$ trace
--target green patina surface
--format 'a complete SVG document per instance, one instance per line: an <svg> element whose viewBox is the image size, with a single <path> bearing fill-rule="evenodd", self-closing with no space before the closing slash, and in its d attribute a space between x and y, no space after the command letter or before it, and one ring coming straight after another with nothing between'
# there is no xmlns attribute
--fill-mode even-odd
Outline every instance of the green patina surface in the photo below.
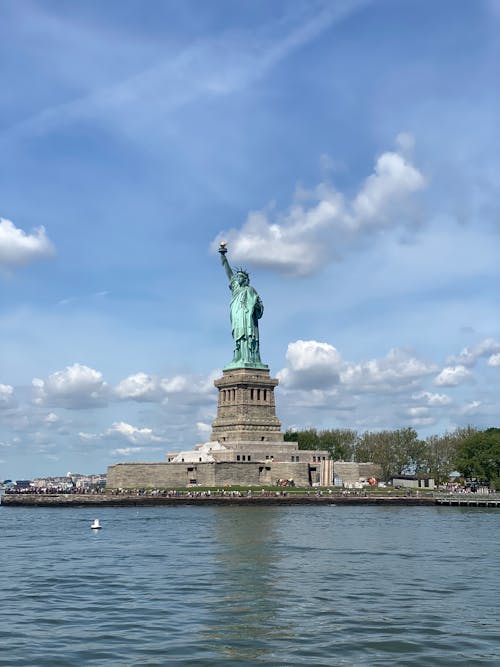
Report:
<svg viewBox="0 0 500 667"><path fill-rule="evenodd" d="M223 368L227 370L240 368L263 369L268 369L267 365L262 363L260 356L260 346L258 320L262 317L264 306L256 290L250 285L248 273L243 269L238 268L233 271L226 257L227 250L225 244L221 244L219 251L222 263L227 275L232 296L230 307L230 318L234 345L232 362Z"/></svg>

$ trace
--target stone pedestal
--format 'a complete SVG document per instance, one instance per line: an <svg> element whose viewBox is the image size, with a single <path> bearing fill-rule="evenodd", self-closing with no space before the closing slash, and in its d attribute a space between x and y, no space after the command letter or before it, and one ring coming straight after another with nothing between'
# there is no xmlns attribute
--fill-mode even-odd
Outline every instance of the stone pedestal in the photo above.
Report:
<svg viewBox="0 0 500 667"><path fill-rule="evenodd" d="M274 388L278 385L278 380L270 377L269 370L263 369L237 368L239 369L224 369L222 377L214 382L219 392L217 416L212 425L211 441L216 441L235 444L239 442L261 444L283 443L283 435L281 431L281 425L276 415L275 408Z"/></svg>

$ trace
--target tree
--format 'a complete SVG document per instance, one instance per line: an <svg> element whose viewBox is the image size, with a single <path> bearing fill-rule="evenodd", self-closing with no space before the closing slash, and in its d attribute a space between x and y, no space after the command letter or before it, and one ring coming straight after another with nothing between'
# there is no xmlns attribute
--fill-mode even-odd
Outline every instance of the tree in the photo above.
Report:
<svg viewBox="0 0 500 667"><path fill-rule="evenodd" d="M358 435L356 431L351 429L332 429L330 430L324 430L319 432L320 449L325 450L329 452L333 460L345 460L350 461L353 456Z"/></svg>
<svg viewBox="0 0 500 667"><path fill-rule="evenodd" d="M424 456L424 444L418 440L418 435L414 428L404 428L395 431L365 432L358 440L355 451L355 460L359 462L368 461L380 464L382 468L382 476L384 480L388 480L397 475L410 472L417 472L422 468Z"/></svg>
<svg viewBox="0 0 500 667"><path fill-rule="evenodd" d="M317 431L316 429L306 429L308 430L296 431L287 430L284 435L285 441L297 441L299 445L299 449L328 451L333 460L351 460L354 450L356 441L358 436L356 431L349 429L334 429Z"/></svg>
<svg viewBox="0 0 500 667"><path fill-rule="evenodd" d="M299 449L304 450L316 450L320 449L319 444L319 437L316 429L306 429L308 430L292 431L287 430L284 435L284 439L287 441L294 441L298 442Z"/></svg>
<svg viewBox="0 0 500 667"><path fill-rule="evenodd" d="M471 436L479 432L472 426L458 428L453 432L449 433L447 432L442 435L431 435L425 441L425 469L435 480L438 485L447 482L452 471L456 469L457 452L461 443Z"/></svg>
<svg viewBox="0 0 500 667"><path fill-rule="evenodd" d="M459 441L450 434L446 433L442 436L436 435L432 435L427 438L425 442L426 452L426 466L428 474L432 477L438 485L445 483L449 478L451 473L455 468L456 453Z"/></svg>
<svg viewBox="0 0 500 667"><path fill-rule="evenodd" d="M489 428L484 431L477 432L465 438L460 444L457 451L456 464L457 470L462 473L465 477L472 478L492 483L496 486L500 477L500 428Z"/></svg>

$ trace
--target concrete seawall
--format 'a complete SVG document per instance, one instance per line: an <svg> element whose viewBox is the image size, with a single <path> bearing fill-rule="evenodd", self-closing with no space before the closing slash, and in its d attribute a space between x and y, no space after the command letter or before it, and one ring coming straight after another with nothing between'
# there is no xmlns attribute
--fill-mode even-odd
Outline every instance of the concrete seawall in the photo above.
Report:
<svg viewBox="0 0 500 667"><path fill-rule="evenodd" d="M202 506L227 505L258 506L269 505L274 506L307 505L311 506L324 505L366 505L389 506L436 506L436 499L431 497L371 496L364 497L351 495L345 496L294 494L283 496L262 496L258 495L238 497L224 496L199 497L175 496L94 495L64 494L45 495L30 494L7 494L2 497L2 507L87 507L168 506L191 505Z"/></svg>

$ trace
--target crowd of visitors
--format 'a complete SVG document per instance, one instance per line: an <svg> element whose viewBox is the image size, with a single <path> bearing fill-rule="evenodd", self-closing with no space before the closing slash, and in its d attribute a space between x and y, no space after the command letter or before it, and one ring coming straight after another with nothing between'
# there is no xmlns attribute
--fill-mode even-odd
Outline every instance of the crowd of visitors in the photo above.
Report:
<svg viewBox="0 0 500 667"><path fill-rule="evenodd" d="M87 487L73 487L51 486L45 487L30 486L26 487L11 487L6 489L4 493L11 495L34 494L38 495L69 494L77 494L96 495L105 493L105 489L96 487L89 488Z"/></svg>

